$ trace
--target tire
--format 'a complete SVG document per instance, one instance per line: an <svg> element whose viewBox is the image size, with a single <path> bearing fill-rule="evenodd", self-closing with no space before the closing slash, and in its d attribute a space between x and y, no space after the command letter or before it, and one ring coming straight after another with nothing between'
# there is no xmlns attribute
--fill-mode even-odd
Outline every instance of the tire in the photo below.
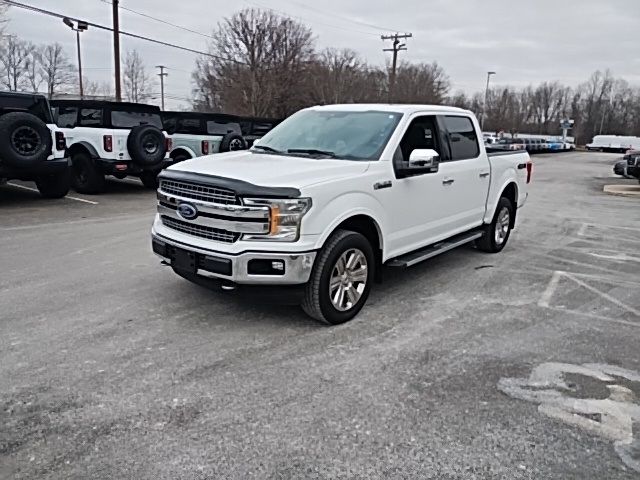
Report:
<svg viewBox="0 0 640 480"><path fill-rule="evenodd" d="M51 132L45 123L34 115L23 112L10 112L0 117L0 157L5 165L16 168L32 167L44 162L51 153L53 142Z"/></svg>
<svg viewBox="0 0 640 480"><path fill-rule="evenodd" d="M220 145L219 152L225 152L242 150L246 150L248 147L247 141L239 134L229 133L223 137Z"/></svg>
<svg viewBox="0 0 640 480"><path fill-rule="evenodd" d="M104 174L98 169L90 155L84 152L77 152L72 157L72 185L77 192L87 194L95 194L102 193L105 189L106 183Z"/></svg>
<svg viewBox="0 0 640 480"><path fill-rule="evenodd" d="M142 167L150 167L158 165L165 157L166 153L166 147L165 136L161 130L151 125L139 125L132 128L127 139L127 149L133 162Z"/></svg>
<svg viewBox="0 0 640 480"><path fill-rule="evenodd" d="M70 171L65 169L63 172L55 174L37 177L35 181L37 188L42 196L46 198L56 199L65 197L69 191L71 184Z"/></svg>
<svg viewBox="0 0 640 480"><path fill-rule="evenodd" d="M145 188L149 189L156 190L159 186L157 177L159 172L157 171L144 171L140 173L140 179Z"/></svg>
<svg viewBox="0 0 640 480"><path fill-rule="evenodd" d="M192 158L192 157L189 156L185 154L177 154L173 159L173 163L179 163Z"/></svg>
<svg viewBox="0 0 640 480"><path fill-rule="evenodd" d="M475 242L478 249L488 253L499 253L505 246L511 233L514 216L514 204L508 199L502 196L498 203L492 222L484 227L483 236ZM502 230L497 229L502 225ZM506 211L506 217L504 216Z"/></svg>
<svg viewBox="0 0 640 480"><path fill-rule="evenodd" d="M313 318L331 325L336 325L349 321L358 314L367 300L374 277L375 258L372 246L364 236L356 232L345 230L337 230L327 241L319 253L312 271L309 281L306 285L302 305L303 311ZM353 259L357 261L352 266L351 279L347 278L351 269L344 268L345 275L340 281L338 261L344 261L346 256L347 264ZM336 281L340 282L335 291L330 293L332 277ZM356 277L364 279L360 282L351 280L359 273ZM367 268L362 278L362 266ZM335 304L332 298L331 293L334 293ZM343 307L336 308L336 302Z"/></svg>

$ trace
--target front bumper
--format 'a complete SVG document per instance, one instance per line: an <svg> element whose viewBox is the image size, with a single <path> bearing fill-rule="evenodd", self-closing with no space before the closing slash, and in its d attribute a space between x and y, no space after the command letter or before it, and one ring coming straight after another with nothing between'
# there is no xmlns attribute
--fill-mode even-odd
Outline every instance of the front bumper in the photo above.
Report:
<svg viewBox="0 0 640 480"><path fill-rule="evenodd" d="M152 246L154 253L178 271L187 274L195 274L201 277L225 280L231 283L250 285L297 285L307 283L310 277L317 251L301 252L244 252L235 255L205 250L173 240L152 232ZM277 264L277 268L269 267Z"/></svg>

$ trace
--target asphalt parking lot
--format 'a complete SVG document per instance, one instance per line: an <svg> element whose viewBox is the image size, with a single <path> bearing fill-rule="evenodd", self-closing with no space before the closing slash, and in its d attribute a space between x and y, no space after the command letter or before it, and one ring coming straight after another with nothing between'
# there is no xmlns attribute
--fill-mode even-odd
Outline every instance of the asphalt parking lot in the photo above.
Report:
<svg viewBox="0 0 640 480"><path fill-rule="evenodd" d="M506 249L499 255L482 254L466 246L403 272L389 271L360 315L348 324L330 328L315 323L295 307L259 305L208 292L177 277L151 254L149 232L155 205L154 194L134 181L112 181L106 195L47 201L31 191L9 185L0 188L0 478L148 478L152 479L259 478L638 479L640 472L640 200L602 194L603 184L635 182L611 177L615 154L575 153L536 156L530 198ZM565 387L552 372L564 371Z"/></svg>

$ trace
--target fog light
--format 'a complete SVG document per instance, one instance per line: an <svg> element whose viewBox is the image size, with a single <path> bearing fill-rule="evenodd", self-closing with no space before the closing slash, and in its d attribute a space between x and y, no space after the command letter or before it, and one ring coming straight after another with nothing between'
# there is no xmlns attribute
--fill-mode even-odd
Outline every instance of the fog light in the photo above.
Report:
<svg viewBox="0 0 640 480"><path fill-rule="evenodd" d="M285 263L283 260L265 259L251 259L247 265L247 273L250 275L269 275L280 276L285 274Z"/></svg>

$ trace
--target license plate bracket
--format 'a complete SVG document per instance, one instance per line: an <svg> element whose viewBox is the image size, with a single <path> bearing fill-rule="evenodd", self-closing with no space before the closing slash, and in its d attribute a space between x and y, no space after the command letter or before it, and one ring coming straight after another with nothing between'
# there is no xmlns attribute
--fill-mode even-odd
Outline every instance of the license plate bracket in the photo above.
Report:
<svg viewBox="0 0 640 480"><path fill-rule="evenodd" d="M176 269L190 273L196 273L197 267L197 254L189 251L178 248L175 248L173 257L172 262L172 266Z"/></svg>

